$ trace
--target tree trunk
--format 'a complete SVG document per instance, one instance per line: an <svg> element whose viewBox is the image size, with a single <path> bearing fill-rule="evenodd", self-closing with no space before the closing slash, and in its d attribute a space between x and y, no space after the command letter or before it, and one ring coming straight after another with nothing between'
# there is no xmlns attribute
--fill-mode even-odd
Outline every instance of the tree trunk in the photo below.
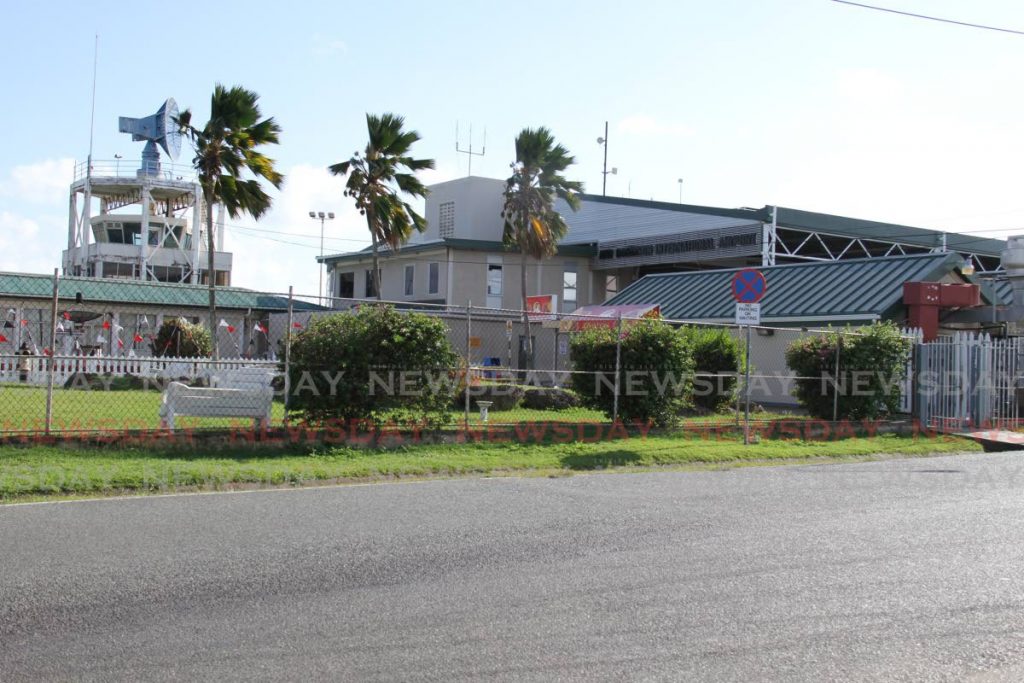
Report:
<svg viewBox="0 0 1024 683"><path fill-rule="evenodd" d="M209 297L209 328L212 340L213 359L219 359L218 330L216 316L215 267L215 248L212 200L204 196L206 203L208 254L207 266Z"/></svg>
<svg viewBox="0 0 1024 683"><path fill-rule="evenodd" d="M372 272L371 277L374 284L374 289L378 302L382 300L381 291L381 284L379 281L379 276L380 270L379 265L378 242L377 236L373 224L372 212L368 208L367 213L367 221L370 229L372 242Z"/></svg>
<svg viewBox="0 0 1024 683"><path fill-rule="evenodd" d="M526 365L526 369L533 369L533 347L527 301L528 294L527 285L527 253L521 248L521 285L523 320L525 334L527 358Z"/></svg>

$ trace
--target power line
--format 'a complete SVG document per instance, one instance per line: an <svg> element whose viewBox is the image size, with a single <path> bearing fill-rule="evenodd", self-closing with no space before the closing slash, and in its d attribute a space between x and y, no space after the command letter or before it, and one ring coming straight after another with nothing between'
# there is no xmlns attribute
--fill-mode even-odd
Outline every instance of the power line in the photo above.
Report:
<svg viewBox="0 0 1024 683"><path fill-rule="evenodd" d="M1024 36L1024 31L967 22L920 14L888 8L870 5L851 1L853 0L833 0L834 2L879 11L915 18L923 19L962 26L981 29L1001 32Z"/></svg>

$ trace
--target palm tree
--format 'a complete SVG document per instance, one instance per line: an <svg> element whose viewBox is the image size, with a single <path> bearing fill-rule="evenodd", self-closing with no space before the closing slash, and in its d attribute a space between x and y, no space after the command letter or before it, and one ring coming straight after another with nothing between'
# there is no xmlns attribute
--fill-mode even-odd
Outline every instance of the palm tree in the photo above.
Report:
<svg viewBox="0 0 1024 683"><path fill-rule="evenodd" d="M421 138L417 132L403 130L404 118L390 113L375 115L367 113L366 118L369 140L362 156L357 152L349 160L328 166L332 174L341 176L348 175L344 195L352 197L360 214L365 215L371 237L373 261L372 282L377 299L381 301L381 289L379 281L379 245L384 244L396 252L411 237L413 229L423 233L427 226L426 220L400 198L401 193L422 199L430 192L414 174L418 171L435 168L434 159L415 159L409 155L411 146Z"/></svg>
<svg viewBox="0 0 1024 683"><path fill-rule="evenodd" d="M556 142L550 130L545 127L523 129L516 138L516 162L512 165L513 173L506 183L502 215L504 219L504 241L507 246L516 248L521 253L521 289L523 318L527 347L528 363L532 365L533 349L527 305L527 280L526 269L528 256L540 260L548 258L557 252L557 245L567 231L567 226L562 216L554 208L555 199L562 199L575 212L580 206L579 194L583 189L582 183L568 180L562 173L576 161L564 146Z"/></svg>
<svg viewBox="0 0 1024 683"><path fill-rule="evenodd" d="M215 279L213 205L218 203L224 206L229 216L235 219L246 212L257 220L269 210L273 201L262 186L261 179L268 181L275 188L280 188L285 177L275 169L275 161L259 151L260 146L279 143L280 126L271 118L261 119L257 93L238 86L228 89L217 83L212 95L210 119L201 130L192 125L192 112L187 109L180 114L176 121L181 131L192 142L195 152L193 160L205 205L207 235L210 332L215 335L217 330ZM239 178L246 170L252 177L248 179ZM217 356L217 344L213 353Z"/></svg>

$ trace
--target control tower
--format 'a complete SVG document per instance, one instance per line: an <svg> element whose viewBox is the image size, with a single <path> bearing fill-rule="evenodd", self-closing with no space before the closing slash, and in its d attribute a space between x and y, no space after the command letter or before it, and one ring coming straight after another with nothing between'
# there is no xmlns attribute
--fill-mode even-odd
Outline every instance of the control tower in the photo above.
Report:
<svg viewBox="0 0 1024 683"><path fill-rule="evenodd" d="M192 167L161 162L160 147L172 161L180 154L181 138L174 120L179 113L175 101L169 98L154 115L139 119L121 117L118 130L132 135L133 141L146 141L139 167L126 159L96 160L77 164L70 189L68 243L62 260L64 275L200 284L207 283L207 237L202 218L205 214L203 198ZM231 285L232 254L223 251L223 225L217 225L214 258L215 281L218 286Z"/></svg>

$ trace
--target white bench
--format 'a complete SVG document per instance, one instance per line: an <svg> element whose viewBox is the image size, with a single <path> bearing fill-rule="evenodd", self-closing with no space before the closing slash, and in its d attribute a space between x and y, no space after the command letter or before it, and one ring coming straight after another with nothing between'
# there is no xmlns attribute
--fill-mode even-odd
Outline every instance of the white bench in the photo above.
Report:
<svg viewBox="0 0 1024 683"><path fill-rule="evenodd" d="M160 409L161 427L173 431L178 416L204 417L249 417L253 419L255 428L265 430L269 427L274 392L271 384L275 373L262 367L247 367L230 370L225 370L211 376L211 388L195 388L179 382L170 382L163 394Z"/></svg>

